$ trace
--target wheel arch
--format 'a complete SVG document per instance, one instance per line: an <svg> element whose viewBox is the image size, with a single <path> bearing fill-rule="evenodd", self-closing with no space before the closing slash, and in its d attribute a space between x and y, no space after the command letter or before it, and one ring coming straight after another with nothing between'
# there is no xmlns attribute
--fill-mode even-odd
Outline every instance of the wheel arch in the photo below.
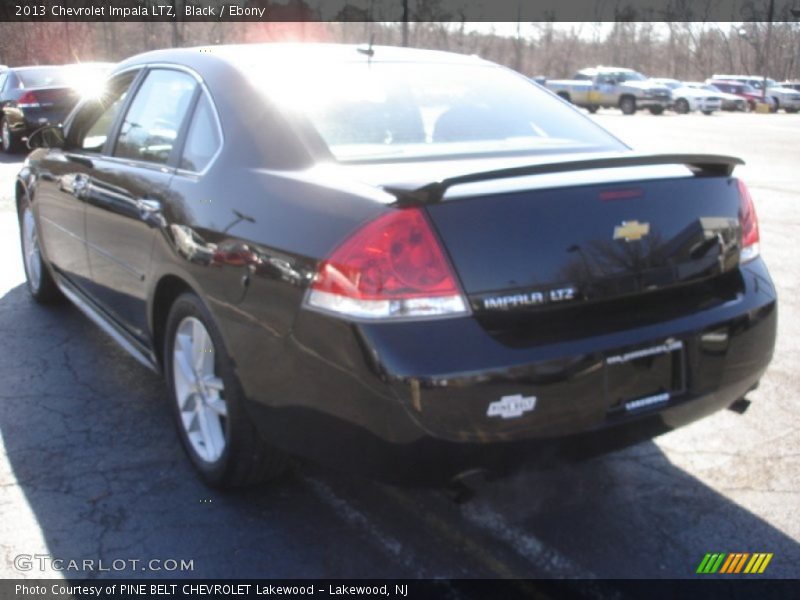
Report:
<svg viewBox="0 0 800 600"><path fill-rule="evenodd" d="M150 318L150 326L152 338L153 352L156 357L159 367L163 370L164 366L163 347L167 321L172 304L182 293L191 292L201 297L195 288L184 278L172 273L167 273L160 277L154 289L149 312Z"/></svg>
<svg viewBox="0 0 800 600"><path fill-rule="evenodd" d="M15 202L18 213L21 208L21 204L24 197L28 196L30 198L29 192L33 179L33 173L29 167L30 166L25 165L16 178L15 183Z"/></svg>

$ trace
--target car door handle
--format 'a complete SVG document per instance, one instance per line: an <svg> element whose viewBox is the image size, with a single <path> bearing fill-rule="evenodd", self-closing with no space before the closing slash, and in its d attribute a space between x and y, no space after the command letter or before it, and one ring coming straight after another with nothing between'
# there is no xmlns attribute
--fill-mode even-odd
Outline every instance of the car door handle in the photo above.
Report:
<svg viewBox="0 0 800 600"><path fill-rule="evenodd" d="M90 177L86 174L82 173L78 173L73 176L71 184L71 191L74 196L80 199L85 199L88 194L88 189L90 182Z"/></svg>
<svg viewBox="0 0 800 600"><path fill-rule="evenodd" d="M166 223L163 215L161 202L155 199L144 197L146 198L139 198L136 202L141 220L151 226L158 227L164 227Z"/></svg>

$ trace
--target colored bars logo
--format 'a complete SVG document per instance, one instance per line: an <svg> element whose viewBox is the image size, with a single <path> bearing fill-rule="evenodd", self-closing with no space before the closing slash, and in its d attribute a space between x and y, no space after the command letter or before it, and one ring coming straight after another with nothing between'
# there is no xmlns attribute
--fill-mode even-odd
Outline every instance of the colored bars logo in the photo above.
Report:
<svg viewBox="0 0 800 600"><path fill-rule="evenodd" d="M697 574L738 574L742 573L747 574L763 574L773 556L773 553L707 553L696 570Z"/></svg>

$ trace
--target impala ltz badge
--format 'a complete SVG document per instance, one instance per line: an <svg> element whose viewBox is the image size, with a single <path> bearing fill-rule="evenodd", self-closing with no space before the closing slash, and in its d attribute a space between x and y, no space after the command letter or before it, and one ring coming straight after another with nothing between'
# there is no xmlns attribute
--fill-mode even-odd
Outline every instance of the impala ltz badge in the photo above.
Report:
<svg viewBox="0 0 800 600"><path fill-rule="evenodd" d="M490 403L487 412L487 416L492 417L499 417L506 419L520 417L526 412L532 411L535 407L537 398L535 396L527 397L520 395L503 396L500 400Z"/></svg>
<svg viewBox="0 0 800 600"><path fill-rule="evenodd" d="M575 288L571 287L556 288L542 291L533 291L510 294L499 296L491 296L483 298L483 308L489 310L507 310L575 300L577 297L577 292Z"/></svg>
<svg viewBox="0 0 800 600"><path fill-rule="evenodd" d="M628 242L632 241L636 241L649 234L650 227L649 223L640 223L635 220L631 221L623 221L621 225L615 227L614 230L613 239L623 239Z"/></svg>

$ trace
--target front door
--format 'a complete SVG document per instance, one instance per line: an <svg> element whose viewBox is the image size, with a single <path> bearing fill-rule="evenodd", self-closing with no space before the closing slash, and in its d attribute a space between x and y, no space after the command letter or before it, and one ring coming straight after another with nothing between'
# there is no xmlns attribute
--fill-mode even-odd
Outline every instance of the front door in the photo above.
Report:
<svg viewBox="0 0 800 600"><path fill-rule="evenodd" d="M136 72L127 72L110 80L102 97L84 102L66 126L66 145L64 149L52 147L39 161L40 178L37 182L36 200L43 250L48 260L59 272L85 291L90 290L91 276L86 246L85 209L89 182L96 162L101 156L129 90L136 76Z"/></svg>
<svg viewBox="0 0 800 600"><path fill-rule="evenodd" d="M86 236L92 279L93 295L101 305L134 334L144 340L147 329L146 305L151 253L155 236L163 225L162 208L169 200L169 185L174 173L176 143L198 86L195 78L186 72L164 68L154 68L147 71L128 105L109 153L95 161L87 194L86 211Z"/></svg>

